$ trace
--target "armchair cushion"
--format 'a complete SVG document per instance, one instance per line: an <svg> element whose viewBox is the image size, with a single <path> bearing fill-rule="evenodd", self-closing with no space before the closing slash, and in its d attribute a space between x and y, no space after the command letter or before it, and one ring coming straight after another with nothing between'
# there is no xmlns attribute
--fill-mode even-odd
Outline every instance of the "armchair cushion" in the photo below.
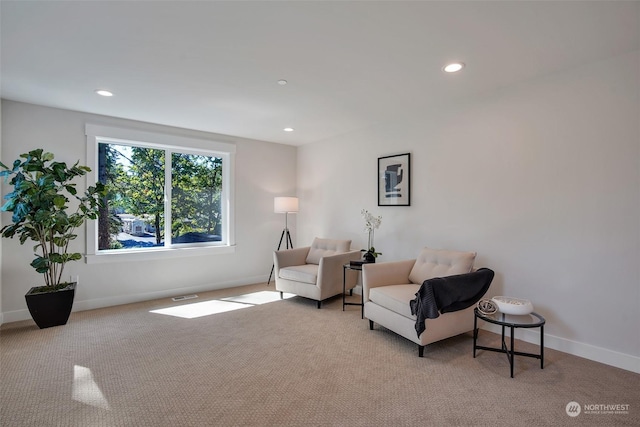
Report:
<svg viewBox="0 0 640 427"><path fill-rule="evenodd" d="M414 265L409 275L409 279L412 283L420 285L426 280L438 277L442 277L460 274L468 273L472 271L474 261L476 256L476 252L464 252L445 250L436 250L425 247L418 256Z"/></svg>
<svg viewBox="0 0 640 427"><path fill-rule="evenodd" d="M416 294L420 290L420 285L412 284L397 284L399 285L387 286L383 286L370 289L369 299L380 306L406 317L415 320L416 316L411 313L411 308L409 302L414 299Z"/></svg>
<svg viewBox="0 0 640 427"><path fill-rule="evenodd" d="M317 281L318 272L319 266L314 264L307 264L303 265L293 266L283 268L279 270L279 278L286 279L310 284L315 285Z"/></svg>
<svg viewBox="0 0 640 427"><path fill-rule="evenodd" d="M311 246L306 259L306 264L319 264L321 259L324 257L339 253L350 252L351 240L343 240L329 239L315 238Z"/></svg>

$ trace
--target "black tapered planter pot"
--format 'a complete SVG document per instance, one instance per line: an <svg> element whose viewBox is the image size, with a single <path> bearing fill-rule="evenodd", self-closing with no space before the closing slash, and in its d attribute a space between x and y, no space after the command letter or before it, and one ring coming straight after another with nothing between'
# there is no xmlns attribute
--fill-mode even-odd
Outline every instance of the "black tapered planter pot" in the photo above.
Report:
<svg viewBox="0 0 640 427"><path fill-rule="evenodd" d="M66 288L52 292L37 292L38 287L32 287L25 296L25 299L30 313L37 326L41 329L66 324L71 312L75 295L76 283L71 283Z"/></svg>

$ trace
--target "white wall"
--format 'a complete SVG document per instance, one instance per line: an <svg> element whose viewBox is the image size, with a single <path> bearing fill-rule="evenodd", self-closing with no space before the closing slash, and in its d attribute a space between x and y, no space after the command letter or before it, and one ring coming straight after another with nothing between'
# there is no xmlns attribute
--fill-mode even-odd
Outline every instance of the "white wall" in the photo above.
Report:
<svg viewBox="0 0 640 427"><path fill-rule="evenodd" d="M547 320L545 335L547 346L640 372L640 105L640 54L636 52L549 76L432 111L417 112L414 118L390 118L388 123L323 142L301 147L298 152L300 212L298 222L298 244L308 243L315 235L354 239L354 247L363 248L367 240L359 213L363 207L383 217L374 246L384 254L379 261L414 258L422 246L478 251L476 266L492 267L497 275L488 294L528 298ZM377 207L376 179L377 157L406 152L412 153L412 205L408 207ZM533 333L524 339L539 340Z"/></svg>
<svg viewBox="0 0 640 427"><path fill-rule="evenodd" d="M236 143L236 251L232 254L190 257L158 261L129 262L120 264L86 264L82 262L68 264L65 275L80 275L80 282L73 309L79 310L154 298L181 295L186 293L266 281L272 264L272 256L283 226L283 216L273 212L273 196L295 195L296 159L296 147L173 128L2 100L3 163L10 164L22 153L41 147L56 154L56 160L86 164L86 141L84 131L85 122ZM31 286L41 285L42 279L29 265L32 258L32 244L20 245L18 239L4 239L4 250L2 260L2 311L5 322L30 318L23 296ZM85 230L80 230L76 248L81 252L85 251ZM4 224L11 220L8 214L4 214ZM294 229L296 220L295 215L291 220Z"/></svg>

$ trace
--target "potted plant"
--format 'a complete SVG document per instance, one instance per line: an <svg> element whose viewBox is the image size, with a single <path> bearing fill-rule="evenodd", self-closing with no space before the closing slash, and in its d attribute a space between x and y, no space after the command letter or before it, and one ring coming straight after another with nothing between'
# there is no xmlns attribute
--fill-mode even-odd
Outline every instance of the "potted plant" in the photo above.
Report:
<svg viewBox="0 0 640 427"><path fill-rule="evenodd" d="M360 212L362 216L365 221L365 229L368 233L368 243L367 245L368 249L361 249L361 252L363 252L363 259L368 263L375 263L376 259L378 255L382 255L382 253L376 251L374 245L374 231L380 226L382 217L380 216L375 217L371 213L364 209Z"/></svg>
<svg viewBox="0 0 640 427"><path fill-rule="evenodd" d="M45 285L31 288L25 297L31 316L39 327L43 328L66 324L71 312L76 284L62 281L64 268L67 262L81 260L82 254L69 251L69 243L78 236L73 232L88 219L96 219L104 191L103 183L88 187L84 194L78 194L74 180L90 171L87 166L79 166L77 162L69 168L66 163L53 161L54 155L39 148L23 154L8 167L0 161L0 176L5 177L13 187L13 191L5 196L6 202L0 210L12 212L12 223L3 227L0 231L2 237L11 238L18 235L21 245L29 239L37 243L34 247L35 257L30 265L39 273L43 274ZM75 201L70 207L71 198Z"/></svg>

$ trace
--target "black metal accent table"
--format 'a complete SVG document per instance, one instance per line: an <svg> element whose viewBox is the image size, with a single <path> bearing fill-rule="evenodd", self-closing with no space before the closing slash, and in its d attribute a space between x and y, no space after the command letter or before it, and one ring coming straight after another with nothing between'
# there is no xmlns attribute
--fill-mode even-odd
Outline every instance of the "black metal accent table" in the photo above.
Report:
<svg viewBox="0 0 640 427"><path fill-rule="evenodd" d="M540 359L540 366L542 370L544 366L544 325L546 321L542 316L534 312L526 315L510 315L499 312L489 315L482 314L477 308L474 311L473 353L475 359L477 349L492 351L506 354L510 364L510 377L514 378L514 369L515 355L530 357ZM518 328L537 328L540 327L540 354L518 352L514 350L514 331ZM478 318L487 322L500 325L502 329L502 348L494 348L477 345L478 330L477 323ZM507 347L505 341L505 328L510 327L510 348Z"/></svg>
<svg viewBox="0 0 640 427"><path fill-rule="evenodd" d="M345 301L346 285L346 275L347 269L352 270L358 271L362 272L362 265L355 265L348 263L343 265L343 282L342 305L342 311L345 311L345 305L350 305L361 306L361 318L364 319L364 296L362 291L361 293L361 303L347 302Z"/></svg>

